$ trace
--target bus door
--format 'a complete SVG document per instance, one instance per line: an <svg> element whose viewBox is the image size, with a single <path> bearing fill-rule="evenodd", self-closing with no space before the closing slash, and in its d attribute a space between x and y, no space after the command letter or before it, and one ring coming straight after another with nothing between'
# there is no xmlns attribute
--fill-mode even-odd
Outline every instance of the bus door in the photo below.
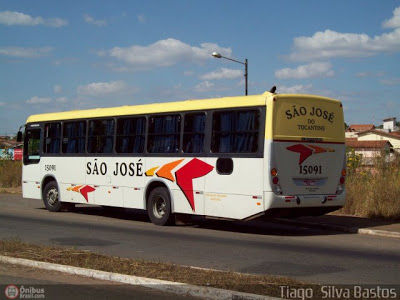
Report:
<svg viewBox="0 0 400 300"><path fill-rule="evenodd" d="M40 148L41 142L41 129L40 124L31 124L26 126L24 143L23 162L25 166L23 169L22 180L23 188L22 186L23 193L23 197L27 197L37 199L41 199L41 170L40 166L41 154Z"/></svg>

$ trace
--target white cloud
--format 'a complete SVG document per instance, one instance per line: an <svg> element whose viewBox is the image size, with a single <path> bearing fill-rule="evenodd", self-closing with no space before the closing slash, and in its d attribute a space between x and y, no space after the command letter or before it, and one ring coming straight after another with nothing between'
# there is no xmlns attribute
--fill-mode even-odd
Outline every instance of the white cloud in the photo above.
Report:
<svg viewBox="0 0 400 300"><path fill-rule="evenodd" d="M68 98L66 97L60 97L54 100L56 101L54 102L59 103L67 103L68 102Z"/></svg>
<svg viewBox="0 0 400 300"><path fill-rule="evenodd" d="M400 78L394 78L390 79L386 79L380 80L380 83L384 85L391 86L400 85Z"/></svg>
<svg viewBox="0 0 400 300"><path fill-rule="evenodd" d="M62 92L62 88L61 85L54 85L53 88L54 93L56 93L57 94Z"/></svg>
<svg viewBox="0 0 400 300"><path fill-rule="evenodd" d="M281 94L283 93L294 94L302 94L309 93L310 89L311 91L312 85L310 84L306 85L299 85L289 86L279 85L277 88L277 92Z"/></svg>
<svg viewBox="0 0 400 300"><path fill-rule="evenodd" d="M370 78L376 77L380 77L384 76L384 72L379 71L377 72L360 72L356 74L356 77L361 78L365 78L372 77Z"/></svg>
<svg viewBox="0 0 400 300"><path fill-rule="evenodd" d="M45 19L41 17L33 17L29 15L20 12L12 11L0 11L0 24L11 26L17 26L15 25L26 26L32 26L43 25L51 27L60 27L65 26L69 23L67 21L60 18Z"/></svg>
<svg viewBox="0 0 400 300"><path fill-rule="evenodd" d="M3 106L5 106L6 103L2 102L0 102L0 107Z"/></svg>
<svg viewBox="0 0 400 300"><path fill-rule="evenodd" d="M304 36L295 38L293 44L293 51L288 58L293 61L311 61L317 59L325 59L335 57L363 57L375 55L379 53L387 53L400 51L400 27L391 32L371 37L365 34L347 33L341 33L330 30L327 30L323 32L317 32L311 37L306 37Z"/></svg>
<svg viewBox="0 0 400 300"><path fill-rule="evenodd" d="M84 17L85 22L89 24L96 25L94 26L102 27L107 25L107 22L104 20L97 20L90 16L91 15L85 14Z"/></svg>
<svg viewBox="0 0 400 300"><path fill-rule="evenodd" d="M387 20L386 20L382 23L382 27L385 28L399 28L400 26L400 6L396 8L395 8L393 12L393 17Z"/></svg>
<svg viewBox="0 0 400 300"><path fill-rule="evenodd" d="M142 24L146 23L146 17L142 15L138 15L137 18L138 22L141 24Z"/></svg>
<svg viewBox="0 0 400 300"><path fill-rule="evenodd" d="M204 92L214 90L214 83L207 81L203 81L195 86L195 91L200 92Z"/></svg>
<svg viewBox="0 0 400 300"><path fill-rule="evenodd" d="M50 47L34 48L10 47L0 47L0 55L16 57L30 58L34 58L43 56L47 55L51 52L52 52L53 48Z"/></svg>
<svg viewBox="0 0 400 300"><path fill-rule="evenodd" d="M331 63L327 62L316 62L305 65L301 65L294 69L286 68L279 70L275 72L275 77L281 79L287 79L291 78L296 79L315 78L319 78L330 77L334 76L334 71L331 69L332 67Z"/></svg>
<svg viewBox="0 0 400 300"><path fill-rule="evenodd" d="M218 70L213 72L207 73L201 76L200 77L201 80L209 80L228 79L232 79L241 78L239 77L243 76L243 71L239 70L225 68L221 68Z"/></svg>
<svg viewBox="0 0 400 300"><path fill-rule="evenodd" d="M0 24L9 25L7 26L18 25L23 25L32 26L39 25L44 23L44 19L40 17L32 17L28 15L19 12L9 11L4 11L0 12Z"/></svg>
<svg viewBox="0 0 400 300"><path fill-rule="evenodd" d="M185 70L183 74L186 76L193 76L195 74L194 71L186 70L186 72Z"/></svg>
<svg viewBox="0 0 400 300"><path fill-rule="evenodd" d="M45 20L44 26L45 25L51 27L57 27L55 28L62 27L68 25L68 21L65 20L60 18L51 18L53 19L49 19Z"/></svg>
<svg viewBox="0 0 400 300"><path fill-rule="evenodd" d="M39 97L35 96L29 99L30 100L25 101L25 103L30 104L46 104L52 102L52 99L51 98Z"/></svg>
<svg viewBox="0 0 400 300"><path fill-rule="evenodd" d="M112 68L117 71L125 71L134 69L145 70L161 67L169 67L181 62L202 63L211 58L211 53L216 50L225 56L230 56L231 52L231 48L223 48L216 44L212 43L204 43L200 44L200 47L192 46L175 39L169 38L170 39L161 40L147 46L134 45L130 47L115 47L108 51L108 55L123 64L122 66L112 65Z"/></svg>
<svg viewBox="0 0 400 300"><path fill-rule="evenodd" d="M113 94L118 94L123 93L127 91L127 87L125 83L122 81L114 81L110 82L97 82L91 83L87 85L79 86L77 90L78 95L95 96L101 96Z"/></svg>

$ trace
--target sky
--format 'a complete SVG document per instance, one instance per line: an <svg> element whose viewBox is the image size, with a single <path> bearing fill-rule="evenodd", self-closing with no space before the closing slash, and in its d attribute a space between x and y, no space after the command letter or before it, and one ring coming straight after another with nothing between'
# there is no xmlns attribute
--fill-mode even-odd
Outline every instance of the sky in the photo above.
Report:
<svg viewBox="0 0 400 300"><path fill-rule="evenodd" d="M118 0L110 1L0 0L0 135L15 134L30 114L81 109L219 97L245 95L244 65L227 60L214 58L211 54L215 51L241 62L248 58L249 94L262 94L276 84L278 93L314 94L338 99L343 102L346 124L370 124L381 125L384 118L397 117L400 121L400 0L339 0L331 1L309 0L300 1L242 0L191 0Z"/></svg>

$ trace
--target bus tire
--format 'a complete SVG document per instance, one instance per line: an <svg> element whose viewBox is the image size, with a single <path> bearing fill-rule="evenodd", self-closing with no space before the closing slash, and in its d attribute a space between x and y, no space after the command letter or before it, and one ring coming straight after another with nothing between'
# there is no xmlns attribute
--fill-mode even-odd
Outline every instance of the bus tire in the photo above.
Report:
<svg viewBox="0 0 400 300"><path fill-rule="evenodd" d="M170 195L166 187L155 187L150 193L147 202L147 209L148 215L152 223L159 226L169 225L172 224L173 219L173 215L171 211L171 200Z"/></svg>
<svg viewBox="0 0 400 300"><path fill-rule="evenodd" d="M62 206L59 195L59 191L57 183L55 181L51 181L46 184L46 185L43 191L43 196L42 196L45 206L47 210L53 212L57 212L61 210Z"/></svg>

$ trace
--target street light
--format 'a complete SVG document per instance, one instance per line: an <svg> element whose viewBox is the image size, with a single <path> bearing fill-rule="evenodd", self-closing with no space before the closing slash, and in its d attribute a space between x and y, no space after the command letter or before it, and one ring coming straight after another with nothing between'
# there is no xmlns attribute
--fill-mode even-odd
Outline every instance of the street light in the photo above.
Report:
<svg viewBox="0 0 400 300"><path fill-rule="evenodd" d="M245 62L243 62L230 58L222 56L221 54L217 52L213 52L212 55L213 57L218 58L224 58L228 60L229 60L245 65L245 75L244 73L245 79L245 95L248 95L248 61L249 60L245 59Z"/></svg>

